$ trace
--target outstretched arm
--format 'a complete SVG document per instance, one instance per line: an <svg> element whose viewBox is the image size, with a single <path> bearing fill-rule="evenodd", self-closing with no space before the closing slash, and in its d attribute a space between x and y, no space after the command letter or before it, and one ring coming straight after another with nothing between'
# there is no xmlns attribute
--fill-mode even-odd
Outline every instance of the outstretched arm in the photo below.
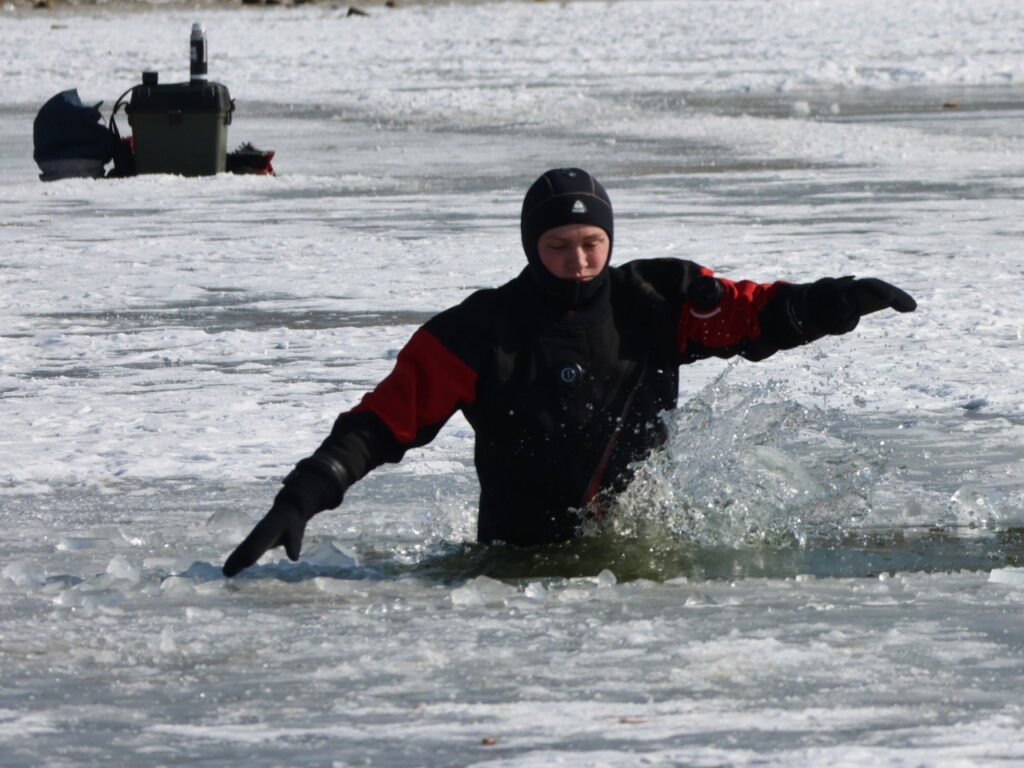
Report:
<svg viewBox="0 0 1024 768"><path fill-rule="evenodd" d="M875 278L824 278L808 284L735 282L714 277L710 270L703 269L701 274L688 285L682 308L679 326L679 345L685 362L711 356L728 357L739 354L751 360L761 360L781 349L788 349L828 336L851 332L858 324L861 316L885 309L908 313L916 308L916 303L910 295L895 286Z"/></svg>
<svg viewBox="0 0 1024 768"><path fill-rule="evenodd" d="M394 370L351 411L341 414L336 421L331 433L312 456L302 460L284 480L270 510L225 562L222 572L230 577L251 566L269 549L283 545L287 556L294 561L298 559L306 524L318 512L339 506L349 486L382 463L399 461L407 450L428 443L457 409L475 398L476 373L446 347L426 327L419 329L399 355Z"/></svg>

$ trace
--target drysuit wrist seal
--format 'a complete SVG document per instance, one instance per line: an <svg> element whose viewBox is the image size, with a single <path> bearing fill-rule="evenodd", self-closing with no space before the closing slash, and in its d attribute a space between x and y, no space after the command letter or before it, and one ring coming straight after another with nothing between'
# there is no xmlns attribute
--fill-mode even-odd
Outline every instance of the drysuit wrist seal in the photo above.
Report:
<svg viewBox="0 0 1024 768"><path fill-rule="evenodd" d="M286 489L304 497L311 498L313 508L312 513L338 506L342 501L350 481L348 472L342 464L332 457L318 450L311 456L301 460L282 482Z"/></svg>

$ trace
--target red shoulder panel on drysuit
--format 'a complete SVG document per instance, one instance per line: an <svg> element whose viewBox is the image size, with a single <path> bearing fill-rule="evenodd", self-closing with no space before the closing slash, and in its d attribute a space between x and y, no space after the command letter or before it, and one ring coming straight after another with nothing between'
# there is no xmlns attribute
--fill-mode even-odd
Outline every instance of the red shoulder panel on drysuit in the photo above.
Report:
<svg viewBox="0 0 1024 768"><path fill-rule="evenodd" d="M477 373L446 347L433 334L421 327L400 352L394 369L373 391L365 395L353 412L369 410L379 417L387 426L400 444L412 444L421 428L443 424L462 404L471 404L475 401Z"/></svg>
<svg viewBox="0 0 1024 768"><path fill-rule="evenodd" d="M715 308L708 310L696 310L689 301L684 301L678 327L679 351L684 351L689 341L697 342L708 348L730 347L744 341L759 338L761 331L758 313L775 295L777 284L761 284L748 281L735 282L718 278L724 291L721 301ZM713 276L712 270L702 266L701 275Z"/></svg>

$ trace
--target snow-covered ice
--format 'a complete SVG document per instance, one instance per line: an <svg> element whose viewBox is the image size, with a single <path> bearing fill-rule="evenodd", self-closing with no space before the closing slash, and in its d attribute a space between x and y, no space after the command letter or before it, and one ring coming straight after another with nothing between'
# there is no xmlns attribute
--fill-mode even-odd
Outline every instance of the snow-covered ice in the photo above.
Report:
<svg viewBox="0 0 1024 768"><path fill-rule="evenodd" d="M346 7L201 8L209 33L211 77L229 85L237 106L228 141L275 149L278 176L39 182L31 154L31 119L44 100L68 87L108 110L146 67L183 80L193 9L102 6L45 12L5 5L0 22L0 526L0 764L13 766L222 764L431 766L666 765L980 765L1024 763L1024 562L1024 292L1019 291L1024 145L1018 89L1024 77L1024 6L1010 0L631 0L594 2L418 5L347 18ZM669 448L646 465L607 527L574 545L530 554L475 546L471 429L455 417L432 445L354 486L341 509L314 519L299 564L274 553L240 578L223 580L218 566L267 506L281 477L388 368L413 329L434 312L521 269L517 221L522 192L548 166L583 165L607 183L618 213L614 258L689 257L734 278L807 280L822 275L877 275L908 289L920 302L915 315L870 315L854 333L753 364L712 361L685 368Z"/></svg>

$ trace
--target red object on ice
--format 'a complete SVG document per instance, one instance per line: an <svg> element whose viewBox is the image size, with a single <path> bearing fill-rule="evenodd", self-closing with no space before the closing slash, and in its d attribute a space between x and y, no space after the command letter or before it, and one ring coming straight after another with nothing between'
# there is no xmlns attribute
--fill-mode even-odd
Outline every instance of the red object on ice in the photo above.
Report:
<svg viewBox="0 0 1024 768"><path fill-rule="evenodd" d="M251 143L246 143L227 155L226 170L231 173L240 174L263 175L275 175L273 167L271 162L275 154L275 150L258 150Z"/></svg>

